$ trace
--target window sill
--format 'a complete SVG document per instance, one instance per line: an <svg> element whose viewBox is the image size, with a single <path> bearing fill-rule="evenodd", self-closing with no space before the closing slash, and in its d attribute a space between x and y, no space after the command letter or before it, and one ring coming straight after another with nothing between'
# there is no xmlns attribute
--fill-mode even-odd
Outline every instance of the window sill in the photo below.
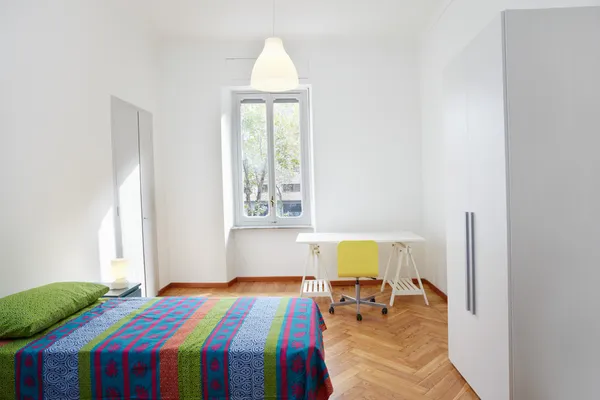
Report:
<svg viewBox="0 0 600 400"><path fill-rule="evenodd" d="M297 229L295 230L302 229L311 230L315 231L313 226L301 225L293 226L295 225L283 225L281 226L235 226L231 227L231 230L282 230L282 229L286 230Z"/></svg>

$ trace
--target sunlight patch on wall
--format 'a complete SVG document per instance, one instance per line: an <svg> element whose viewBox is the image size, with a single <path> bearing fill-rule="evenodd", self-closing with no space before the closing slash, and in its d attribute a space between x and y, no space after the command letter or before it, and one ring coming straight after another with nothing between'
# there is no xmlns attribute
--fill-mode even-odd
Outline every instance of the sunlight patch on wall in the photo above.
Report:
<svg viewBox="0 0 600 400"><path fill-rule="evenodd" d="M111 272L111 261L116 255L114 220L114 211L112 206L110 208L102 220L98 233L99 259L100 257L101 278L102 282L108 282L112 281Z"/></svg>

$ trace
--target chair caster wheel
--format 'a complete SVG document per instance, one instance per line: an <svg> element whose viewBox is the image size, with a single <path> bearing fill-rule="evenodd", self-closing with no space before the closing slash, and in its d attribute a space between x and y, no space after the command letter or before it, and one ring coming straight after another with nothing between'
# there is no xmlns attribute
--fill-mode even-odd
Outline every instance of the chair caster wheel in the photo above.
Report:
<svg viewBox="0 0 600 400"><path fill-rule="evenodd" d="M357 318L356 316L357 321L362 321L362 316L361 314L357 314Z"/></svg>
<svg viewBox="0 0 600 400"><path fill-rule="evenodd" d="M340 300L340 302L344 302L347 300L343 297L341 297Z"/></svg>
<svg viewBox="0 0 600 400"><path fill-rule="evenodd" d="M335 310L334 311L334 307L330 307L328 311L329 311L330 314L334 314Z"/></svg>
<svg viewBox="0 0 600 400"><path fill-rule="evenodd" d="M385 315L389 314L388 313L388 309L387 308L383 308L382 310L382 314Z"/></svg>
<svg viewBox="0 0 600 400"><path fill-rule="evenodd" d="M370 301L370 302L374 303L375 302L375 298L371 298Z"/></svg>

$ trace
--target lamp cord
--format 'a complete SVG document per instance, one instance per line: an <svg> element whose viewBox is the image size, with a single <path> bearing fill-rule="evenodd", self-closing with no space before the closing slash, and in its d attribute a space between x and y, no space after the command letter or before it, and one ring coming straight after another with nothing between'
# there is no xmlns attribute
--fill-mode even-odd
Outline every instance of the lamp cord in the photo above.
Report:
<svg viewBox="0 0 600 400"><path fill-rule="evenodd" d="M275 0L272 0L272 37L275 37Z"/></svg>

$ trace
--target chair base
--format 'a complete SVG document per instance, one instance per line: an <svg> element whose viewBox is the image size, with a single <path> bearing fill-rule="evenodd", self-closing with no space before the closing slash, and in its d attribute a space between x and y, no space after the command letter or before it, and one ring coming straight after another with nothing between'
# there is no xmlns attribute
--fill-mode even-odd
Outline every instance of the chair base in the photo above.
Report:
<svg viewBox="0 0 600 400"><path fill-rule="evenodd" d="M360 295L360 283L358 279L356 279L355 290L356 294L355 297L350 296L346 295L342 295L340 302L332 302L330 307L329 312L333 314L335 306L336 307L354 305L356 305L357 320L362 320L362 317L360 313L360 305L370 306L380 308L382 309L382 314L387 314L387 305L382 303L375 303L375 295L373 295L361 298Z"/></svg>
<svg viewBox="0 0 600 400"><path fill-rule="evenodd" d="M386 304L373 302L372 299L374 300L376 296L371 296L358 299L358 303L360 304L377 307L382 308L386 308L387 306ZM332 307L343 306L357 304L357 299L353 297L345 295L342 295L343 300L339 302L330 303Z"/></svg>

